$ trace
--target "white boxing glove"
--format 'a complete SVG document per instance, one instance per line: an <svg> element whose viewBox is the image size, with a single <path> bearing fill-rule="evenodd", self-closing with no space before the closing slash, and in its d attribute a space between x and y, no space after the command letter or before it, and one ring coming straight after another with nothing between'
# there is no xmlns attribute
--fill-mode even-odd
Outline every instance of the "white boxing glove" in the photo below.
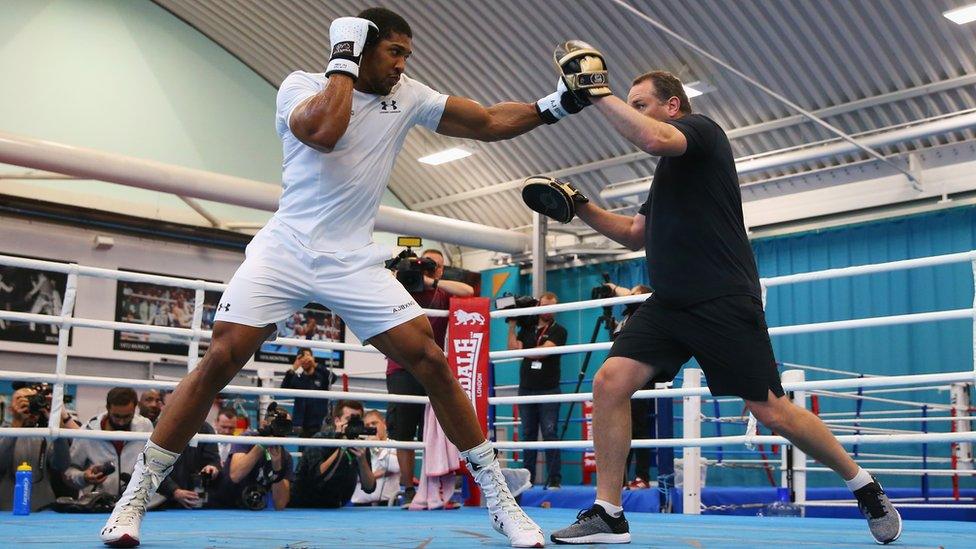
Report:
<svg viewBox="0 0 976 549"><path fill-rule="evenodd" d="M372 22L363 18L353 17L341 17L332 21L329 32L331 44L331 56L325 73L326 77L334 73L342 73L350 76L354 80L358 78L359 66L363 51L367 44L378 37L378 27Z"/></svg>

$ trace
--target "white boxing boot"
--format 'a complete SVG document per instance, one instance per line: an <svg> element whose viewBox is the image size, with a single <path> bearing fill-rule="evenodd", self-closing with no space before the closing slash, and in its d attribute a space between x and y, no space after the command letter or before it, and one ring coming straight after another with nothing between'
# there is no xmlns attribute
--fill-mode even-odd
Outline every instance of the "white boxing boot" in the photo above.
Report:
<svg viewBox="0 0 976 549"><path fill-rule="evenodd" d="M140 544L140 526L148 504L162 481L170 472L179 456L179 454L163 449L149 440L143 452L138 458L125 492L118 500L110 517L101 531L100 536L105 545L112 547L134 547Z"/></svg>
<svg viewBox="0 0 976 549"><path fill-rule="evenodd" d="M528 517L515 500L507 484L494 450L487 440L480 445L461 453L485 497L487 507L494 529L508 538L512 547L545 547L545 540L540 527Z"/></svg>

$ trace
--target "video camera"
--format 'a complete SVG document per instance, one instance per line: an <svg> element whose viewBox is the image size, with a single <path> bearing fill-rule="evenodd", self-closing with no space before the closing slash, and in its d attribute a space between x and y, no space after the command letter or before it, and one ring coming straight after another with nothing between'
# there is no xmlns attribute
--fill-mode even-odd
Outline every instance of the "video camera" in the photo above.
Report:
<svg viewBox="0 0 976 549"><path fill-rule="evenodd" d="M268 406L266 410L266 416L267 423L258 430L258 436L285 437L291 434L293 429L293 423L286 410L279 408L277 402L272 401Z"/></svg>
<svg viewBox="0 0 976 549"><path fill-rule="evenodd" d="M533 307L538 305L539 301L531 296L513 296L509 292L495 299L495 305L497 310L502 310ZM539 319L538 315L529 315L523 316L513 317L517 325L523 329L533 329L538 323Z"/></svg>
<svg viewBox="0 0 976 549"><path fill-rule="evenodd" d="M608 286L610 282L610 278L608 273L601 273L605 283L591 289L591 300L600 299L605 299L615 297L615 293L613 289ZM603 308L604 316L612 320L612 306L604 306Z"/></svg>
<svg viewBox="0 0 976 549"><path fill-rule="evenodd" d="M395 272L397 280L411 293L418 293L424 291L424 276L433 276L437 268L436 262L429 258L420 258L411 248L422 246L422 239L418 237L402 237L397 238L397 245L406 248L398 254L385 262L385 267Z"/></svg>
<svg viewBox="0 0 976 549"><path fill-rule="evenodd" d="M344 438L352 440L362 438L360 437L370 435L374 436L378 433L376 427L366 427L362 417L355 415L350 417L346 425L344 432L338 434L338 438Z"/></svg>
<svg viewBox="0 0 976 549"><path fill-rule="evenodd" d="M28 397L28 414L39 417L39 423L47 423L47 419L50 411L50 406L48 399L53 393L53 387L48 384L39 383L34 385L26 385L26 387L33 389L36 393ZM73 402L73 396L69 395L64 395L63 402L66 404Z"/></svg>

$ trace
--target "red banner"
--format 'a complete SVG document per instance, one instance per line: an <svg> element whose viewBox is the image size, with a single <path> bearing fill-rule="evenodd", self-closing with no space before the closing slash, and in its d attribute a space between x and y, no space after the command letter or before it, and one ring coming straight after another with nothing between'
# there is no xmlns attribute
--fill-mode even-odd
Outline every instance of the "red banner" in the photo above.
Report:
<svg viewBox="0 0 976 549"><path fill-rule="evenodd" d="M593 401L584 401L582 407L583 420L582 427L582 439L593 441L592 427L593 405ZM595 452L591 450L588 450L583 453L582 465L583 469L583 484L590 484L590 474L597 472Z"/></svg>
<svg viewBox="0 0 976 549"><path fill-rule="evenodd" d="M489 317L489 299L480 297L464 298L451 297L450 302L450 312L448 334L448 360L462 388L468 396L475 409L484 434L487 435L488 397L488 362L490 326Z"/></svg>

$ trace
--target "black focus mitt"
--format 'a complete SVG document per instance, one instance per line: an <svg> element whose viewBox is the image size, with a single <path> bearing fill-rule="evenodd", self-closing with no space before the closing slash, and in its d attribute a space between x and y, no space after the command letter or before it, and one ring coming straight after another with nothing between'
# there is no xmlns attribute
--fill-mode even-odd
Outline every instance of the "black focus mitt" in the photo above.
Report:
<svg viewBox="0 0 976 549"><path fill-rule="evenodd" d="M531 209L561 223L569 223L575 216L577 205L585 203L589 201L583 194L570 184L553 178L542 176L532 176L525 179L522 189L522 198L526 205Z"/></svg>

